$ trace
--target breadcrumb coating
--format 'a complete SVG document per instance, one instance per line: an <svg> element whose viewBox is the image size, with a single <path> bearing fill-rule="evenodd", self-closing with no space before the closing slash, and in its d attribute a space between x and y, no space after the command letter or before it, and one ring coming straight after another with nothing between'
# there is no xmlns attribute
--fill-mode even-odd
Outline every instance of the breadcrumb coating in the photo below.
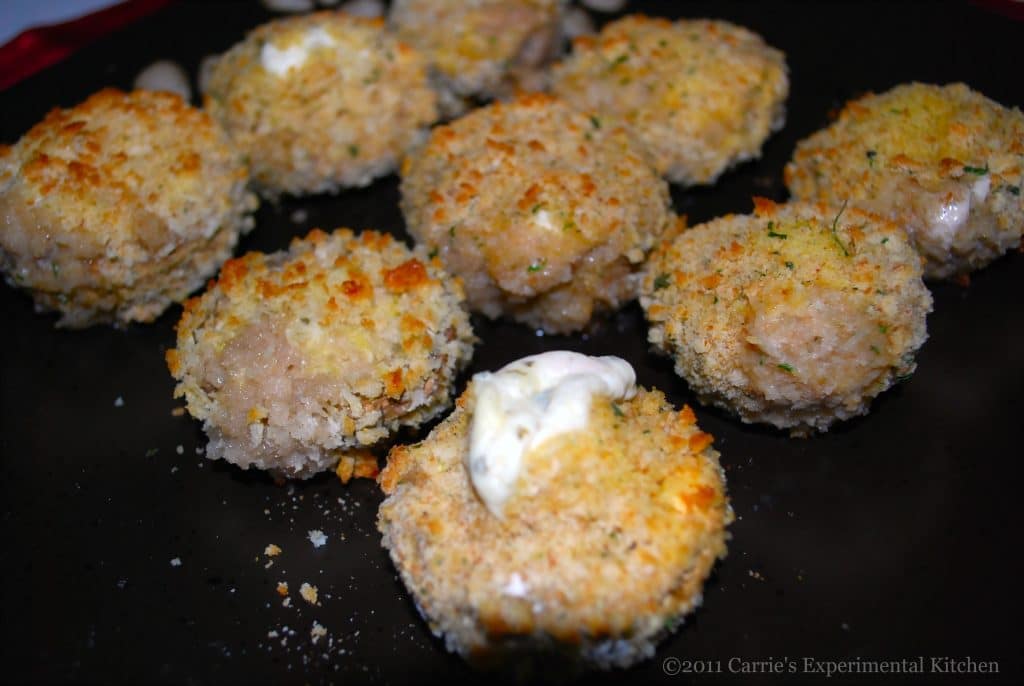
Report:
<svg viewBox="0 0 1024 686"><path fill-rule="evenodd" d="M0 268L9 284L29 290L38 310L54 310L62 314L57 326L79 328L99 323L149 322L203 284L231 254L240 233L250 230L257 199L246 191L247 169L211 118L171 93L104 89L70 109L54 109L13 146L0 146Z"/></svg>
<svg viewBox="0 0 1024 686"><path fill-rule="evenodd" d="M583 35L573 40L573 54L552 69L552 92L581 109L603 112L626 123L651 150L659 172L674 182L686 185L713 183L724 170L740 162L759 157L762 143L785 122L785 103L789 88L787 67L783 53L767 45L759 35L724 21L700 19L672 21L631 14L606 25L598 36Z"/></svg>
<svg viewBox="0 0 1024 686"><path fill-rule="evenodd" d="M388 20L399 38L420 50L430 61L434 83L442 94L444 108L449 116L459 114L469 107L471 98L488 99L509 96L518 89L541 90L546 84L546 67L560 50L562 41L560 24L566 0L394 0Z"/></svg>
<svg viewBox="0 0 1024 686"><path fill-rule="evenodd" d="M386 548L434 633L445 638L448 649L477 660L550 649L601 667L626 666L653 654L655 643L678 626L701 601L702 586L716 560L726 554L726 526L733 518L725 492L725 479L710 435L700 431L690 407L675 411L660 392L641 389L633 399L613 403L606 397L594 397L587 429L553 437L528 453L516 493L507 501L502 519L491 514L473 489L463 463L474 402L472 383L457 403L457 409L421 443L393 448L379 481L387 496L379 509L378 524Z"/></svg>
<svg viewBox="0 0 1024 686"><path fill-rule="evenodd" d="M438 116L435 96L427 81L427 64L420 54L384 31L383 20L357 17L338 12L325 11L279 19L258 27L216 61L208 78L205 106L226 129L237 146L249 157L254 182L262 194L271 197L284 193L299 195L367 185L375 178L393 172L408 147L421 139Z"/></svg>
<svg viewBox="0 0 1024 686"><path fill-rule="evenodd" d="M408 230L430 252L436 251L449 270L464 278L471 308L493 318L503 315L550 333L563 333L582 329L596 312L612 310L637 296L640 265L660 235L677 225L666 183L658 177L645 153L622 127L606 124L599 116L582 114L550 96L536 94L482 108L448 125L435 128L425 146L411 154L403 165L402 206Z"/></svg>
<svg viewBox="0 0 1024 686"><path fill-rule="evenodd" d="M867 413L872 398L915 371L915 354L926 339L926 316L933 302L923 283L920 260L900 228L880 217L855 209L803 203L778 204L757 198L754 215L723 217L695 227L658 247L648 263L640 300L650 324L649 342L675 358L676 370L704 401L736 412L744 422L759 422L790 430L795 436L826 429L834 422Z"/></svg>
<svg viewBox="0 0 1024 686"><path fill-rule="evenodd" d="M185 397L190 414L201 421L210 439L206 455L300 479L335 467L343 481L364 469L367 448L384 441L402 426L416 427L449 407L454 377L470 359L473 341L460 282L446 275L435 262L386 235L367 230L357 237L347 228L328 234L315 229L304 239L294 239L288 251L271 254L253 253L228 261L206 294L188 301L178 327L177 348L167 352L167 364L178 383L174 397Z"/></svg>
<svg viewBox="0 0 1024 686"><path fill-rule="evenodd" d="M925 277L934 279L955 278L984 266L1019 244L1024 230L1024 114L1018 109L1008 109L959 83L942 86L913 83L898 86L880 95L870 94L847 103L833 124L800 142L785 172L786 183L795 198L838 204L846 201L888 217L905 228L919 252L926 258Z"/></svg>

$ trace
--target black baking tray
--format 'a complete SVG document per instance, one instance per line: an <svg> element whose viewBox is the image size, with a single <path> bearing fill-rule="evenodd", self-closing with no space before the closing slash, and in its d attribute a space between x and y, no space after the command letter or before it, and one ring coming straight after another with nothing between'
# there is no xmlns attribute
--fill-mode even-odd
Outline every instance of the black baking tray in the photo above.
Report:
<svg viewBox="0 0 1024 686"><path fill-rule="evenodd" d="M0 682L189 683L402 683L471 681L475 674L431 636L380 544L374 521L381 494L370 480L343 485L331 475L285 486L198 454L206 441L196 421L178 415L162 353L173 345L178 306L150 325L73 331L54 330L55 316L35 314L26 295L0 286L0 575ZM1020 508L1024 321L1019 314L1024 276L1024 256L1015 250L962 285L931 284L936 304L916 375L875 402L870 415L801 441L700 406L667 360L650 352L642 312L634 303L582 336L540 336L522 326L473 318L481 342L466 376L539 351L559 348L623 356L635 366L641 383L663 389L675 404L693 403L702 428L715 434L736 515L728 558L717 565L705 588L704 605L649 660L630 670L583 675L585 682L758 683L825 681L824 668L842 669L830 683L1010 683L1022 676L1020 565L1014 551L1024 522ZM786 127L767 142L763 158L727 173L713 188L672 189L676 208L694 223L728 212L749 212L753 194L783 200L782 168L797 141L828 122L828 114L852 96L913 80L941 83L961 80L1007 106L1024 106L1020 77L1024 24L985 5L962 3L849 3L631 2L629 8L654 15L723 18L747 26L787 53L792 85ZM202 56L224 50L271 15L257 3L178 2L0 94L0 141L12 143L53 106L71 106L105 85L128 88L139 69L156 59L175 58L194 74ZM405 237L395 176L358 191L264 205L238 251L279 249L314 226L384 229ZM320 606L308 605L296 592L304 580L319 587ZM269 569L262 551L271 542L284 550ZM313 528L325 532L327 544L316 549L306 535ZM274 591L279 580L291 585L291 607ZM923 674L863 673L921 667ZM315 620L327 633L314 644L310 632ZM998 669L996 674L964 674L946 670Z"/></svg>

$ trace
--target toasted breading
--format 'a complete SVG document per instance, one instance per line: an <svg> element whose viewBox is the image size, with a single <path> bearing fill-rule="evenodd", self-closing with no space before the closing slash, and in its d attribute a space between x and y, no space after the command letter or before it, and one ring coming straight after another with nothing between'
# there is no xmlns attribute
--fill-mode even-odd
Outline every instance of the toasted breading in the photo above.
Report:
<svg viewBox="0 0 1024 686"><path fill-rule="evenodd" d="M69 109L55 109L11 147L0 146L0 269L9 283L29 290L39 310L56 310L62 314L57 326L77 328L99 323L148 322L201 285L229 257L240 233L251 229L255 197L246 192L247 170L223 133L207 115L171 93L105 89Z"/></svg>
<svg viewBox="0 0 1024 686"><path fill-rule="evenodd" d="M573 40L573 53L552 70L552 91L580 109L605 113L622 121L651 149L658 171L674 182L687 185L713 183L725 169L743 161L759 157L763 141L783 124L789 86L785 56L749 30L723 21L699 19L671 21L632 14L606 25L598 36L583 35Z"/></svg>
<svg viewBox="0 0 1024 686"><path fill-rule="evenodd" d="M293 241L288 251L267 255L253 252L225 264L217 281L202 296L188 300L178 329L177 348L167 352L168 369L179 382L174 395L186 398L189 412L203 423L210 440L206 456L299 478L336 467L340 460L362 465L366 448L383 442L401 426L418 426L448 408L455 375L470 359L473 341L460 282L443 273L439 264L384 234L368 231L358 236L344 228L329 235L319 230Z"/></svg>
<svg viewBox="0 0 1024 686"><path fill-rule="evenodd" d="M387 495L377 515L383 543L434 633L445 638L448 649L475 659L554 649L600 667L626 666L653 654L655 643L680 624L684 616L700 604L703 583L716 560L726 554L726 527L733 517L725 493L725 479L710 435L700 431L688 406L677 413L660 392L641 389L633 399L613 403L606 397L594 397L586 430L554 436L529 452L516 491L506 503L502 519L492 515L474 491L463 461L469 444L468 434L475 401L472 383L457 403L457 409L421 443L393 448L379 482Z"/></svg>
<svg viewBox="0 0 1024 686"><path fill-rule="evenodd" d="M880 95L870 94L847 103L834 123L799 143L785 171L786 183L795 198L839 204L845 201L888 217L905 228L919 252L926 258L925 277L937 279L957 277L982 267L1019 244L1024 230L1024 114L1018 109L1008 109L959 83L942 86L913 83L898 86Z"/></svg>
<svg viewBox="0 0 1024 686"><path fill-rule="evenodd" d="M933 302L922 281L921 261L900 228L880 217L854 209L802 203L780 205L758 198L754 215L722 217L687 231L656 248L647 266L640 300L650 323L649 341L675 359L676 370L704 401L736 412L744 422L765 422L798 434L827 429L833 422L866 413L873 398L915 369L915 354L926 338L926 316Z"/></svg>
<svg viewBox="0 0 1024 686"><path fill-rule="evenodd" d="M421 138L437 117L436 96L428 85L426 61L414 50L384 31L383 21L326 11L276 20L260 26L218 59L208 78L205 105L250 160L254 182L264 195L336 192L342 188L368 185L374 178L393 172L406 149ZM264 66L264 55L277 55L283 67L296 63L279 74Z"/></svg>
<svg viewBox="0 0 1024 686"><path fill-rule="evenodd" d="M461 114L473 98L487 99L511 95L517 89L537 90L545 85L547 64L561 49L560 22L566 0L394 0L388 20L400 39L419 49L430 62L434 82L440 91L447 115Z"/></svg>
<svg viewBox="0 0 1024 686"><path fill-rule="evenodd" d="M464 278L471 308L492 318L502 315L555 334L584 328L595 311L614 309L636 296L640 263L661 234L676 225L667 186L657 175L645 154L622 128L606 124L598 117L585 115L548 96L535 94L482 108L448 125L435 128L425 146L410 155L403 167L402 206L409 232L430 251L436 251L449 270Z"/></svg>

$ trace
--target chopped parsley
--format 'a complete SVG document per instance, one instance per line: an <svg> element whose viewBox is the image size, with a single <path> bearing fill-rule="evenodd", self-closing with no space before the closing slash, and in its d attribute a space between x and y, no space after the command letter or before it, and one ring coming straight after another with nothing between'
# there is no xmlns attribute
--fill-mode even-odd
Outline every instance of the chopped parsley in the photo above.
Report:
<svg viewBox="0 0 1024 686"><path fill-rule="evenodd" d="M456 229L455 225L451 225L449 229L449 236L454 238Z"/></svg>
<svg viewBox="0 0 1024 686"><path fill-rule="evenodd" d="M531 208L531 214L535 214L543 207L544 203L538 203Z"/></svg>
<svg viewBox="0 0 1024 686"><path fill-rule="evenodd" d="M531 273L539 271L543 268L546 262L543 258L531 264L527 267L527 271Z"/></svg>
<svg viewBox="0 0 1024 686"><path fill-rule="evenodd" d="M785 264L786 267L791 270L794 270L795 267L793 262L791 261L786 261Z"/></svg>
<svg viewBox="0 0 1024 686"><path fill-rule="evenodd" d="M889 237L884 237L881 242L881 244L885 244L889 241Z"/></svg>
<svg viewBox="0 0 1024 686"><path fill-rule="evenodd" d="M360 150L358 146L354 144L350 144L347 149L351 157L358 157Z"/></svg>
<svg viewBox="0 0 1024 686"><path fill-rule="evenodd" d="M438 254L438 249L435 245L428 254L428 259L432 259L436 257Z"/></svg>
<svg viewBox="0 0 1024 686"><path fill-rule="evenodd" d="M885 334L887 333L889 329L887 325L879 323L878 326L880 333Z"/></svg>
<svg viewBox="0 0 1024 686"><path fill-rule="evenodd" d="M880 349L876 346L871 344L870 349L876 354L880 354Z"/></svg>
<svg viewBox="0 0 1024 686"><path fill-rule="evenodd" d="M873 150L866 150L866 156L869 163L869 167L873 167L875 159L877 155L877 151Z"/></svg>
<svg viewBox="0 0 1024 686"><path fill-rule="evenodd" d="M625 416L624 412L621 409L616 403L612 402L610 404L612 410L616 417L620 417L620 418Z"/></svg>
<svg viewBox="0 0 1024 686"><path fill-rule="evenodd" d="M1020 196L1020 187L1015 185L1007 185L1003 187L1010 193L1015 196Z"/></svg>
<svg viewBox="0 0 1024 686"><path fill-rule="evenodd" d="M655 279L653 283L654 290L660 290L666 288L670 285L671 281L671 276L667 273L660 273Z"/></svg>
<svg viewBox="0 0 1024 686"><path fill-rule="evenodd" d="M595 115L590 115L590 121L592 125L595 129L601 129L601 122L600 118Z"/></svg>
<svg viewBox="0 0 1024 686"><path fill-rule="evenodd" d="M846 247L839 238L837 232L838 221L845 210L849 200L844 200L843 204L833 221L831 228L831 234L834 241L841 250L844 256L849 257L850 254Z"/></svg>
<svg viewBox="0 0 1024 686"><path fill-rule="evenodd" d="M777 232L773 229L775 228L774 222L769 221L767 228L767 233L768 237L780 239L787 239L788 235L783 233Z"/></svg>
<svg viewBox="0 0 1024 686"><path fill-rule="evenodd" d="M608 69L612 70L625 62L629 59L629 55L624 53L615 58L609 65Z"/></svg>
<svg viewBox="0 0 1024 686"><path fill-rule="evenodd" d="M983 167L964 166L962 170L966 173L982 176L988 174L989 170L987 164Z"/></svg>
<svg viewBox="0 0 1024 686"><path fill-rule="evenodd" d="M794 372L794 368L790 365L786 363L781 363L776 366L782 370L792 374Z"/></svg>

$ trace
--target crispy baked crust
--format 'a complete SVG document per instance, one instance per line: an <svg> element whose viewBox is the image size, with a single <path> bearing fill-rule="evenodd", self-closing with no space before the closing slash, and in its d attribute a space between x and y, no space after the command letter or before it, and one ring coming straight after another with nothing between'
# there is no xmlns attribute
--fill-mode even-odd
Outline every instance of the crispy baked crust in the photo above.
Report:
<svg viewBox="0 0 1024 686"><path fill-rule="evenodd" d="M933 302L921 279L921 262L901 229L883 218L857 210L804 203L777 204L757 198L754 215L722 217L696 227L657 247L648 263L640 301L650 322L649 341L675 359L676 370L705 401L736 412L743 421L767 423L799 434L828 428L833 422L866 413L873 398L915 369L915 354L926 338L925 320Z"/></svg>
<svg viewBox="0 0 1024 686"><path fill-rule="evenodd" d="M702 19L673 21L631 14L606 25L598 36L580 36L573 41L573 54L553 68L552 91L580 109L605 113L622 121L651 149L658 171L674 182L688 185L713 183L724 170L742 161L759 157L762 143L783 125L789 85L785 56L748 30L723 21Z"/></svg>
<svg viewBox="0 0 1024 686"><path fill-rule="evenodd" d="M188 301L178 328L178 345L167 353L168 368L179 383L174 394L187 400L189 412L203 423L210 440L207 456L302 478L335 467L343 455L351 457L339 475L350 473L365 449L389 438L400 426L417 426L449 407L454 377L470 359L473 341L460 282L448 276L420 251L414 253L388 235L367 230L358 236L344 228L330 235L315 229L304 239L293 241L288 251L268 255L253 253L226 263L218 279L203 296Z"/></svg>
<svg viewBox="0 0 1024 686"><path fill-rule="evenodd" d="M652 168L645 154L622 128L605 124L597 117L577 112L552 97L534 94L483 108L433 131L426 145L409 156L403 166L402 206L409 232L430 251L436 251L449 269L464 278L471 308L492 318L503 315L554 334L583 329L595 311L614 309L637 295L639 266L660 235L677 224L666 185Z"/></svg>
<svg viewBox="0 0 1024 686"><path fill-rule="evenodd" d="M40 310L58 310L62 315L58 325L75 328L101 323L148 322L201 285L229 257L240 233L251 228L255 197L246 192L247 169L211 118L171 93L105 89L70 109L54 109L12 147L0 146L0 268L10 284L28 289Z"/></svg>
<svg viewBox="0 0 1024 686"><path fill-rule="evenodd" d="M559 52L561 45L560 22L566 0L396 0L391 7L388 21L399 38L420 50L430 62L433 82L441 93L446 112L449 116L462 113L473 98L486 99L509 96L518 89L535 90L545 87L548 62Z"/></svg>
<svg viewBox="0 0 1024 686"><path fill-rule="evenodd" d="M701 587L716 559L725 556L726 526L733 518L725 493L724 477L710 435L699 430L690 408L675 412L660 392L641 390L633 400L614 402L597 396L594 401L587 430L552 438L528 454L517 492L505 504L504 519L493 516L475 494L463 464L474 401L471 387L458 401L456 410L421 443L393 448L379 480L387 496L377 516L384 544L435 634L444 636L449 649L480 660L522 650L567 650L583 661L603 667L626 666L653 653L655 642L678 624L701 600Z"/></svg>
<svg viewBox="0 0 1024 686"><path fill-rule="evenodd" d="M340 12L326 11L276 20L260 26L218 59L211 71L204 106L224 126L236 145L249 157L254 182L262 194L273 197L283 192L298 195L320 192L336 192L343 188L368 185L373 179L394 171L408 146L421 139L437 117L436 96L428 84L426 63L419 53L385 31L382 20L350 16ZM303 63L279 76L262 67L261 51L266 43L283 50L300 42L311 32L324 32L335 44L314 46Z"/></svg>
<svg viewBox="0 0 1024 686"><path fill-rule="evenodd" d="M785 171L786 184L795 198L839 204L845 201L888 217L905 228L920 253L926 258L925 278L955 278L982 267L1019 244L1024 228L1024 116L1019 109L1007 109L960 83L941 86L913 83L898 86L882 94L869 94L847 103L834 123L799 143Z"/></svg>

